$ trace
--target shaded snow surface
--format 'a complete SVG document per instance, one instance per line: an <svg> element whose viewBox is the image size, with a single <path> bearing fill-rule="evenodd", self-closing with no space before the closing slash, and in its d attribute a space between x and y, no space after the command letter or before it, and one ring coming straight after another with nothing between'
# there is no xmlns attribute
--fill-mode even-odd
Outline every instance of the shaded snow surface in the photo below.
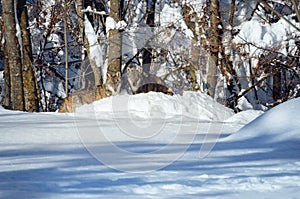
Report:
<svg viewBox="0 0 300 199"><path fill-rule="evenodd" d="M299 113L300 99L291 100L264 113L249 110L233 115L231 111L216 104L209 98L201 94L187 93L182 96L169 97L159 94L150 93L135 96L130 100L124 96L109 98L79 108L75 114L41 113L32 113L14 112L0 109L0 198L125 198L203 198L298 198L300 191L300 119ZM100 136L94 135L93 146L102 152L99 156L84 139L84 135L93 135L95 129L107 138L98 143ZM111 143L121 150L114 154ZM150 129L160 129L152 134L145 134ZM122 104L124 110L112 111L114 106L119 108ZM226 117L219 114L226 113ZM191 117L196 113L198 117ZM176 109L181 110L179 115ZM173 161L163 162L168 159Z"/></svg>

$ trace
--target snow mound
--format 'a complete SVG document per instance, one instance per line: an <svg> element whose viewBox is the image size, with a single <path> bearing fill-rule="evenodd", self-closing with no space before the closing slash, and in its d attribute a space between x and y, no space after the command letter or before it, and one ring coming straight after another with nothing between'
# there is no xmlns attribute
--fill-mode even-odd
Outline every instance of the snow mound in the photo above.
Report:
<svg viewBox="0 0 300 199"><path fill-rule="evenodd" d="M245 126L236 133L232 135L227 138L231 141L254 140L256 145L260 144L258 143L273 144L283 142L291 142L300 144L300 116L299 112L300 108L300 99L298 98L284 103L277 106L263 114Z"/></svg>
<svg viewBox="0 0 300 199"><path fill-rule="evenodd" d="M260 110L256 110L250 109L252 110L247 110L239 112L235 114L231 117L227 119L226 120L225 122L229 123L233 123L237 124L245 125L249 123L255 119L259 116L264 113L264 112Z"/></svg>
<svg viewBox="0 0 300 199"><path fill-rule="evenodd" d="M98 118L110 118L114 117L123 118L123 117L130 118L140 118L144 119L151 118L171 118L177 116L183 116L191 118L195 118L202 121L223 121L234 114L232 110L227 108L213 100L212 98L204 94L196 92L186 92L182 95L169 96L161 93L151 92L134 95L120 95L107 98L97 101L91 104L79 107L75 112L79 114L83 112L94 111Z"/></svg>

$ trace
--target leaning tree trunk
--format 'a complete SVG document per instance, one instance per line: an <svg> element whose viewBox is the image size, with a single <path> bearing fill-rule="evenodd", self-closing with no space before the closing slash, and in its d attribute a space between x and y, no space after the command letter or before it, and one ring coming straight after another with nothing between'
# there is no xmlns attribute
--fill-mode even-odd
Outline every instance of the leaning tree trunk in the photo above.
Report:
<svg viewBox="0 0 300 199"><path fill-rule="evenodd" d="M220 42L219 25L220 25L219 6L219 1L217 0L211 0L210 5L210 43L210 53L211 55L209 65L208 73L207 75L208 93L210 96L215 97L215 91L218 79L218 58Z"/></svg>
<svg viewBox="0 0 300 199"><path fill-rule="evenodd" d="M5 41L5 48L10 50L5 50L5 61L7 61L5 64L5 70L9 70L10 80L10 88L5 92L9 92L11 100L10 109L15 110L19 110L23 111L25 109L24 102L23 84L22 79L22 70L20 50L19 51L16 35L17 29L16 31L16 26L14 6L14 0L6 0L2 2L3 18L6 36Z"/></svg>
<svg viewBox="0 0 300 199"><path fill-rule="evenodd" d="M39 110L39 99L38 94L37 83L34 68L32 62L32 52L30 36L28 20L28 14L26 5L26 0L23 0L18 2L18 12L19 10L18 16L20 23L21 32L22 40L22 50L23 54L22 59L22 70L23 78L24 96L24 100L25 110L29 112L38 112Z"/></svg>

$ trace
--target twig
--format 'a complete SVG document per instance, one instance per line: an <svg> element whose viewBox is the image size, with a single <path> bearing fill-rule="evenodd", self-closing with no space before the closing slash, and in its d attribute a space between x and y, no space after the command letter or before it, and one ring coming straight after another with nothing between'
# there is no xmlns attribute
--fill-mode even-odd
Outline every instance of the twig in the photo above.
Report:
<svg viewBox="0 0 300 199"><path fill-rule="evenodd" d="M295 0L291 0L295 10L298 21L300 22L300 13L299 12L298 5L297 5Z"/></svg>
<svg viewBox="0 0 300 199"><path fill-rule="evenodd" d="M291 21L286 18L281 14L270 6L266 1L260 0L258 1L261 2L265 7L271 11L280 18L282 18L284 20L294 28L298 31L300 32L300 30L295 24L291 23Z"/></svg>

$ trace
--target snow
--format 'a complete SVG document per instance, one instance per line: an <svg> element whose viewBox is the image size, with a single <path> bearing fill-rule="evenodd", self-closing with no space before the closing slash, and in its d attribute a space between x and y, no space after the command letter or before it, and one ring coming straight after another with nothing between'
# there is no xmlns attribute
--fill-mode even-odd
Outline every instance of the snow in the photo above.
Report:
<svg viewBox="0 0 300 199"><path fill-rule="evenodd" d="M94 30L86 15L83 16L85 17L84 19L85 35L88 40L90 49L90 55L89 55L91 60L94 61L97 67L100 67L101 71L102 78L105 83L106 80L106 75L107 67L105 64L105 60L103 60L103 54L104 54L103 50L101 46L98 42L98 38L94 31Z"/></svg>
<svg viewBox="0 0 300 199"><path fill-rule="evenodd" d="M168 96L160 93L153 93L134 95L121 95L108 98L77 108L75 114L41 113L27 113L0 109L0 198L125 198L163 198L299 198L300 188L300 118L299 113L300 99L293 99L266 112L252 110L255 105L249 96L241 98L238 105L243 111L237 114L217 103L204 94L184 91L183 95ZM249 57L259 56L264 52L263 48L270 49L275 47L283 55L296 51L295 37L299 34L295 28L282 19L272 24L265 23L255 14L250 21L250 15L257 1L238 2L237 17L232 28L241 30L232 40L237 44L253 43L243 49L249 53ZM131 24L127 24L123 21L117 23L109 16L106 20L106 31L126 28L127 40L122 42L132 45L123 49L128 56L152 37L147 28L136 29L144 15L145 3L141 1ZM181 7L163 0L157 13L160 24L165 27L172 25L179 31L184 32L186 37L193 38L193 34L188 28L183 19ZM91 58L102 71L104 81L107 68L107 60L103 59L104 48L98 41L98 36L85 16L85 32L90 44ZM239 76L250 76L248 61L240 65L242 58L238 57L232 61L235 67L241 67L237 72ZM202 12L201 5L205 4L205 0L187 0L186 4L193 5L197 13ZM50 20L50 12L44 12L46 20L44 24L48 27ZM248 88L250 80L240 80L243 89ZM162 36L160 46L169 42L168 38ZM54 90L54 85L45 83L46 90ZM50 36L54 42L60 39L55 33ZM42 30L31 28L32 33L38 33ZM185 51L188 41L182 41ZM63 91L63 86L60 81L57 86ZM292 23L299 26L294 20L287 16ZM252 59L252 66L256 65L257 60ZM52 6L55 2L51 0L47 3ZM0 85L4 83L0 73ZM93 11L90 6L86 11ZM61 96L66 94L57 92ZM35 34L36 37L43 34Z"/></svg>
<svg viewBox="0 0 300 199"><path fill-rule="evenodd" d="M256 46L250 46L250 56L256 56L261 55L264 49L279 48L278 52L283 53L281 54L287 55L285 42L289 39L286 37L298 31L283 19L281 19L277 22L273 24L264 24L257 19L253 19L242 24L241 27L240 33L235 37L234 42L239 43L250 43ZM259 47L260 49L256 48Z"/></svg>
<svg viewBox="0 0 300 199"><path fill-rule="evenodd" d="M0 109L0 198L125 198L161 198L298 198L300 183L300 158L299 154L300 144L300 118L299 113L300 99L291 100L265 112L249 110L234 114L227 109L214 103L210 98L199 93L188 92L181 96L167 96L157 93L151 93L132 96L122 95L109 98L78 108L74 114L43 113L27 113ZM85 138L90 137L95 145L91 147ZM203 155L202 149L213 149ZM228 113L222 117L220 113ZM100 136L103 142L98 142ZM119 110L122 104L124 109ZM193 116L198 111L197 117Z"/></svg>
<svg viewBox="0 0 300 199"><path fill-rule="evenodd" d="M124 113L127 115L128 112L132 113L132 116L146 119L150 117L153 118L170 118L178 116L183 116L196 119L199 119L203 121L222 121L233 115L233 110L225 108L220 104L214 101L208 96L202 93L192 92L185 92L182 96L180 95L171 96L160 93L150 92L151 93L136 95L129 95L125 94L117 97L111 98L107 98L93 103L94 110L96 115L101 118L106 117L111 118L116 112L119 116ZM85 105L78 108L78 114L84 112L92 105ZM223 111L216 112L215 109L221 110ZM152 111L154 115L149 115Z"/></svg>
<svg viewBox="0 0 300 199"><path fill-rule="evenodd" d="M236 134L230 137L231 141L235 139L236 140L241 140L258 138L262 137L269 138L264 140L260 138L260 141L269 143L274 144L279 142L288 141L290 142L290 147L292 147L292 142L297 143L300 139L300 117L298 113L300 105L300 99L294 99L290 101L272 109L268 111L259 118L255 120L247 125ZM295 154L296 156L300 157L299 154Z"/></svg>
<svg viewBox="0 0 300 199"><path fill-rule="evenodd" d="M167 27L171 25L171 24L175 26L177 29L181 29L188 38L193 38L194 36L191 30L189 29L184 21L182 14L182 10L180 6L173 5L175 6L173 7L169 6L171 5L165 4L163 8L162 12L160 15L160 22L162 27Z"/></svg>
<svg viewBox="0 0 300 199"><path fill-rule="evenodd" d="M110 29L114 30L112 29L116 29L116 25L117 23L113 18L108 16L106 19L106 33L108 34Z"/></svg>

